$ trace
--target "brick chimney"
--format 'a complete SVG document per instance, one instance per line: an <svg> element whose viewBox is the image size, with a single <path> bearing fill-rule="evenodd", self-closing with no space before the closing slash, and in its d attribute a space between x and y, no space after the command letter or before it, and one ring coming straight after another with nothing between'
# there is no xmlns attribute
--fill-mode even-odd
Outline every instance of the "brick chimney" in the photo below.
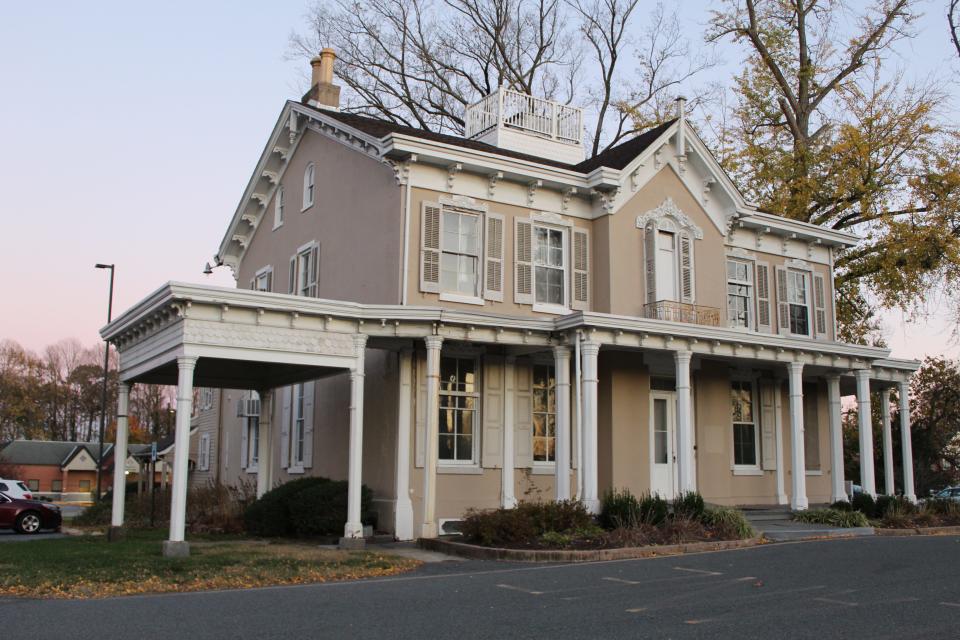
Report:
<svg viewBox="0 0 960 640"><path fill-rule="evenodd" d="M310 63L312 68L311 81L311 87L307 94L303 96L302 102L314 107L339 110L340 87L333 84L333 69L336 56L335 51L330 48L324 48L319 55L313 58Z"/></svg>

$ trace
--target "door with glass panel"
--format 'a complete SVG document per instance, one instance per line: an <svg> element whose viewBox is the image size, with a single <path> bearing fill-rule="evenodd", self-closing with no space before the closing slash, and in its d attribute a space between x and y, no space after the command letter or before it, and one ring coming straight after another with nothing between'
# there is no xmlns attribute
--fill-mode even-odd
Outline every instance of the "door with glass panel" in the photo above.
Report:
<svg viewBox="0 0 960 640"><path fill-rule="evenodd" d="M674 392L652 391L650 398L650 455L651 483L650 492L669 499L675 496L678 483L678 475L676 453L676 398Z"/></svg>

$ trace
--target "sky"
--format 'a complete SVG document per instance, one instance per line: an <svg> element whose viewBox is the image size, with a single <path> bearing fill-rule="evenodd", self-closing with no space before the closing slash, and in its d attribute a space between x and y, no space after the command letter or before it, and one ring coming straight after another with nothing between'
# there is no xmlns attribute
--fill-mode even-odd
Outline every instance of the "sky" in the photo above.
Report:
<svg viewBox="0 0 960 640"><path fill-rule="evenodd" d="M284 59L289 35L302 24L309 0L166 2L95 1L82 3L55 1L4 3L0 16L0 266L6 276L0 335L37 351L63 338L74 338L93 346L106 319L108 273L94 268L97 262L116 264L114 316L170 280L235 286L228 268L218 268L208 277L201 272L215 252L285 99L300 97L305 63ZM884 314L887 337L895 357L960 356L946 310L933 303L929 320L911 321L898 312ZM919 25L920 35L900 53L918 73L941 73L953 65L941 3L931 0ZM681 10L693 40L698 41L710 4L709 0L680 0ZM715 73L732 73L738 56L732 50L720 50L725 63Z"/></svg>

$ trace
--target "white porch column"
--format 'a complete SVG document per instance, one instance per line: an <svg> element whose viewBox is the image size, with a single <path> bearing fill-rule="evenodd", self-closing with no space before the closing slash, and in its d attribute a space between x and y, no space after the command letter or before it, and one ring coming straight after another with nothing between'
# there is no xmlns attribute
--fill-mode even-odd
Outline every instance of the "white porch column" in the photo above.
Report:
<svg viewBox="0 0 960 640"><path fill-rule="evenodd" d="M570 350L568 346L559 346L554 346L556 396L555 449L555 495L557 501L570 499L570 390Z"/></svg>
<svg viewBox="0 0 960 640"><path fill-rule="evenodd" d="M425 449L423 521L420 535L425 538L432 538L438 535L436 516L436 490L438 455L439 410L439 379L440 357L443 340L442 336L427 336L425 339L427 360L426 365L426 426Z"/></svg>
<svg viewBox="0 0 960 640"><path fill-rule="evenodd" d="M399 392L398 407L396 500L395 511L395 535L398 540L414 540L414 527L412 502L410 498L410 469L411 465L410 452L412 393L412 349L403 349L399 355Z"/></svg>
<svg viewBox="0 0 960 640"><path fill-rule="evenodd" d="M114 449L114 469L111 526L107 536L110 541L120 538L124 520L125 493L126 483L125 475L128 450L128 410L130 385L121 381L118 387L116 429L116 435Z"/></svg>
<svg viewBox="0 0 960 640"><path fill-rule="evenodd" d="M185 516L187 492L190 428L193 399L193 376L198 358L193 356L181 356L177 358L178 372L178 380L175 436L173 484L172 488L169 539L163 543L163 554L167 557L184 557L189 555L189 545L185 540ZM153 476L149 483L153 486Z"/></svg>
<svg viewBox="0 0 960 640"><path fill-rule="evenodd" d="M502 475L501 506L508 509L516 507L517 503L515 495L515 405L515 357L509 355L504 358L504 415L503 420Z"/></svg>
<svg viewBox="0 0 960 640"><path fill-rule="evenodd" d="M833 502L850 500L845 490L842 420L840 388L840 376L835 374L827 376L829 420L831 451L831 498Z"/></svg>
<svg viewBox="0 0 960 640"><path fill-rule="evenodd" d="M582 342L581 347L582 358L583 420L582 428L583 456L583 468L579 470L583 473L583 500L590 513L599 513L598 482L598 428L597 424L598 356L601 344L593 342Z"/></svg>
<svg viewBox="0 0 960 640"><path fill-rule="evenodd" d="M890 393L888 389L883 389L880 393L881 410L882 420L882 439L884 466L884 490L885 494L890 496L895 495L895 487L893 463L894 458L892 437Z"/></svg>
<svg viewBox="0 0 960 640"><path fill-rule="evenodd" d="M857 386L857 395L859 430L861 481L862 491L876 497L872 426L872 412L870 392L869 370L855 370L855 375Z"/></svg>
<svg viewBox="0 0 960 640"><path fill-rule="evenodd" d="M916 502L913 467L911 421L909 398L909 382L899 382L899 406L902 454L903 480L903 495L912 502Z"/></svg>
<svg viewBox="0 0 960 640"><path fill-rule="evenodd" d="M791 461L792 485L791 508L795 510L805 510L809 507L806 491L805 450L802 379L803 363L797 362L788 363L791 425Z"/></svg>
<svg viewBox="0 0 960 640"><path fill-rule="evenodd" d="M676 369L677 411L677 449L679 488L680 492L695 491L696 485L693 470L693 448L691 416L691 396L690 365L693 353L689 351L675 351L674 354Z"/></svg>
<svg viewBox="0 0 960 640"><path fill-rule="evenodd" d="M363 542L363 531L361 505L363 434L364 386L365 374L365 350L367 339L366 334L355 334L353 338L355 357L355 366L350 372L351 390L348 477L347 520L344 530L344 538L341 542L341 546L357 546Z"/></svg>
<svg viewBox="0 0 960 640"><path fill-rule="evenodd" d="M260 401L260 414L258 420L258 454L257 477L257 496L260 497L271 489L273 473L273 438L272 434L273 402L274 392L268 388L257 391Z"/></svg>

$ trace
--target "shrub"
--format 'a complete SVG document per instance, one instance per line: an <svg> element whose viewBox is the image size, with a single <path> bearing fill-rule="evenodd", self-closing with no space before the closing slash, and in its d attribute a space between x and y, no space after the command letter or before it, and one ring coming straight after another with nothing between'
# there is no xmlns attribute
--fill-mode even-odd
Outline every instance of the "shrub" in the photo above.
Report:
<svg viewBox="0 0 960 640"><path fill-rule="evenodd" d="M606 529L611 530L616 528L633 526L640 521L641 507L640 501L627 489L618 490L613 489L606 492L602 498L599 519L600 525Z"/></svg>
<svg viewBox="0 0 960 640"><path fill-rule="evenodd" d="M648 493L643 496L640 501L640 523L654 525L658 525L662 523L667 519L669 508L667 502L657 494L651 495Z"/></svg>
<svg viewBox="0 0 960 640"><path fill-rule="evenodd" d="M686 517L681 515L669 519L661 525L661 529L664 542L677 544L687 542L704 540L708 537L705 527L699 520Z"/></svg>
<svg viewBox="0 0 960 640"><path fill-rule="evenodd" d="M896 499L895 496L885 495L881 494L876 497L873 514L865 514L869 517L876 518L882 518L886 513L890 505L894 503Z"/></svg>
<svg viewBox="0 0 960 640"><path fill-rule="evenodd" d="M289 503L291 498L302 490L328 483L330 479L319 477L308 477L294 480L279 485L266 493L247 507L244 513L244 523L246 532L251 535L266 537L276 537L294 534Z"/></svg>
<svg viewBox="0 0 960 640"><path fill-rule="evenodd" d="M344 527L347 520L347 499L348 483L344 481L328 481L310 486L292 494L287 500L290 517L290 528L294 534L303 536L322 535L343 535ZM361 486L361 513L367 513L372 499L372 490L365 486Z"/></svg>
<svg viewBox="0 0 960 640"><path fill-rule="evenodd" d="M470 510L466 513L461 528L462 534L468 539L487 546L518 544L532 544L548 533L563 534L574 534L585 531L592 532L595 527L593 519L582 502L574 501L563 501L559 502L523 502L513 509L500 509L484 511Z"/></svg>
<svg viewBox="0 0 960 640"><path fill-rule="evenodd" d="M864 493L859 493L854 495L851 504L852 509L861 513L868 518L875 517L876 509L876 504L874 499L870 494Z"/></svg>
<svg viewBox="0 0 960 640"><path fill-rule="evenodd" d="M865 527L870 526L865 514L860 511L843 511L832 509L816 509L807 511L797 512L793 513L793 518L800 522L818 524L824 524L842 528Z"/></svg>
<svg viewBox="0 0 960 640"><path fill-rule="evenodd" d="M717 507L704 510L702 521L708 526L712 527L720 538L727 539L747 539L753 537L757 534L741 510L729 507Z"/></svg>
<svg viewBox="0 0 960 640"><path fill-rule="evenodd" d="M831 504L829 508L834 510L841 511L852 511L853 508L850 502L846 500L840 500Z"/></svg>
<svg viewBox="0 0 960 640"><path fill-rule="evenodd" d="M673 507L674 516L678 518L685 518L699 521L703 517L705 509L704 501L701 495L695 491L689 491L682 494L674 500Z"/></svg>
<svg viewBox="0 0 960 640"><path fill-rule="evenodd" d="M960 516L960 503L951 499L943 498L931 498L924 502L924 509L930 513L939 516L957 517Z"/></svg>

